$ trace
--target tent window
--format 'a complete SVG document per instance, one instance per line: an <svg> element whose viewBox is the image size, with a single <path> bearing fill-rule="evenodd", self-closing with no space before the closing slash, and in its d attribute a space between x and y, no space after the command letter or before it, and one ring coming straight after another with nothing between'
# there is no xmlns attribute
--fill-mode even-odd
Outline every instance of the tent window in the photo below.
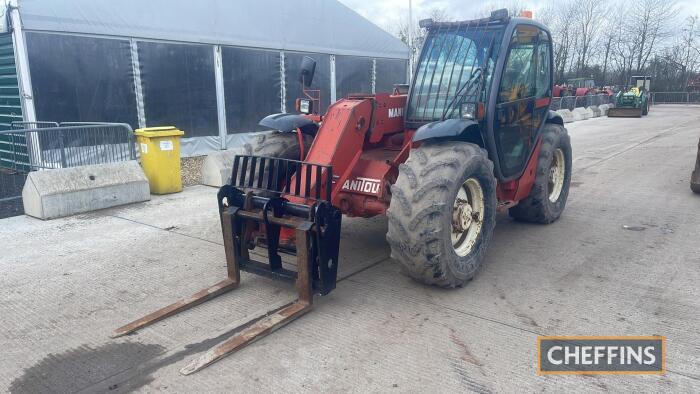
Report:
<svg viewBox="0 0 700 394"><path fill-rule="evenodd" d="M27 47L37 118L41 120L58 121L95 121L128 123L133 126L137 125L136 105L131 64L129 40L121 40L27 32Z"/></svg>
<svg viewBox="0 0 700 394"><path fill-rule="evenodd" d="M407 83L407 61L399 59L376 59L376 92L386 92L390 93L393 92L394 84L402 84Z"/></svg>
<svg viewBox="0 0 700 394"><path fill-rule="evenodd" d="M270 114L280 112L280 91L281 87L280 68L280 56L278 51L269 51L227 47L222 47L222 54L227 123L229 133L246 132L265 130L257 123L264 117Z"/></svg>
<svg viewBox="0 0 700 394"><path fill-rule="evenodd" d="M139 56L146 120L148 126L174 125L184 131L186 137L207 136L218 135L217 108L213 51L211 46L146 42L138 42Z"/></svg>
<svg viewBox="0 0 700 394"><path fill-rule="evenodd" d="M338 99L343 98L352 93L358 93L371 94L371 88L372 58L347 56L336 56L336 95Z"/></svg>

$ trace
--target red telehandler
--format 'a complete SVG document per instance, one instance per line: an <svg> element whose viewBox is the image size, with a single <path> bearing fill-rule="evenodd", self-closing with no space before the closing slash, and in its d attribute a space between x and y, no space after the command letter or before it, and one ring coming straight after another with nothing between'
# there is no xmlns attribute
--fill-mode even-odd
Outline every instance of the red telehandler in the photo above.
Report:
<svg viewBox="0 0 700 394"><path fill-rule="evenodd" d="M402 264L408 274L420 282L445 287L461 286L471 279L482 264L495 224L497 211L506 211L517 220L548 224L561 216L568 196L572 164L570 140L561 118L549 108L552 95L552 41L548 28L528 18L510 17L506 10L497 10L488 18L458 22L420 21L428 32L410 87L398 85L393 93L353 94L330 105L325 115L318 114L320 92L304 88L305 98L296 100L300 114L277 114L266 117L261 124L277 132L262 134L248 148L248 154L235 156L230 184L223 186L217 194L229 276L221 282L116 330L114 336L124 335L238 287L240 270L297 283L298 300L257 320L180 370L184 374L192 373L266 335L311 310L314 294L326 295L336 287L342 215L360 217L388 215L388 239L392 258ZM313 79L315 61L307 57L302 62L300 81L307 88ZM296 269L283 265L278 251L292 244L296 252ZM267 249L267 263L251 260L248 250L262 243Z"/></svg>

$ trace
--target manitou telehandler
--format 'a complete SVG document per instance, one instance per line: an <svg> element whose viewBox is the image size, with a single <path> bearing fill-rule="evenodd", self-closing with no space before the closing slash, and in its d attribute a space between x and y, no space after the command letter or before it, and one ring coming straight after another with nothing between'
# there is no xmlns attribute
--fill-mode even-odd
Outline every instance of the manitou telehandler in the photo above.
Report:
<svg viewBox="0 0 700 394"><path fill-rule="evenodd" d="M397 85L393 93L353 94L332 104L324 115L319 114L320 91L308 90L314 74L315 60L305 57L300 78L306 98L296 100L300 114L277 114L266 117L261 124L276 131L260 135L248 148L248 154L235 156L230 184L223 186L217 195L229 276L223 281L116 330L114 336L121 336L238 287L241 270L297 283L298 300L255 321L181 370L183 374L192 373L286 324L311 310L314 294L326 295L336 287L342 215L365 217L387 214L391 255L410 276L423 283L446 287L462 286L473 277L481 265L495 225L497 211L507 211L515 220L548 224L561 216L568 196L572 164L570 140L561 118L549 109L552 93L552 41L548 28L530 19L509 16L506 10L498 10L488 18L458 22L420 21L427 34L410 86ZM280 249L291 247L296 251L296 267L281 264ZM267 250L267 263L251 260L248 250L262 244Z"/></svg>

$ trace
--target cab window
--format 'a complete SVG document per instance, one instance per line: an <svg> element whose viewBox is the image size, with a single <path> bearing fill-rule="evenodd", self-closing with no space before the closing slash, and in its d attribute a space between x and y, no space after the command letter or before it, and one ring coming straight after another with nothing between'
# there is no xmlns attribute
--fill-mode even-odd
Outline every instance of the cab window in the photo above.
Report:
<svg viewBox="0 0 700 394"><path fill-rule="evenodd" d="M550 92L551 86L550 53L549 36L544 32L540 30L539 44L537 48L537 67L536 90L535 96L538 98L550 97L551 93Z"/></svg>
<svg viewBox="0 0 700 394"><path fill-rule="evenodd" d="M494 134L501 172L504 176L508 177L516 175L522 171L533 148L537 133L542 117L541 111L537 110L536 105L537 99L549 94L549 83L542 83L545 79L549 80L549 48L539 48L541 30L535 26L529 25L520 25L515 28L511 37L498 91L498 101L496 108L494 127Z"/></svg>
<svg viewBox="0 0 700 394"><path fill-rule="evenodd" d="M536 67L535 59L538 29L530 26L518 26L514 32L511 40L508 55L504 69L499 92L499 102L508 102L535 96Z"/></svg>

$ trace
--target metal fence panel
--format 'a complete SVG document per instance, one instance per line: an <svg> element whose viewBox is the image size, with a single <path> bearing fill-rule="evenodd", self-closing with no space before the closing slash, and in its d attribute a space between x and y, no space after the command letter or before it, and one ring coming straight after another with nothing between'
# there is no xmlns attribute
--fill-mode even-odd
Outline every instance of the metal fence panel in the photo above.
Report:
<svg viewBox="0 0 700 394"><path fill-rule="evenodd" d="M700 104L700 92L652 92L652 104Z"/></svg>
<svg viewBox="0 0 700 394"><path fill-rule="evenodd" d="M133 133L131 127L127 124L103 123L67 123L54 127L31 127L0 132L0 140L7 141L4 146L11 154L6 157L0 158L0 167L16 171L28 171L40 169L63 168L95 164L101 164L136 159Z"/></svg>
<svg viewBox="0 0 700 394"><path fill-rule="evenodd" d="M567 97L562 97L561 108L559 109L566 109L573 110L576 106L576 97L574 96L565 96Z"/></svg>
<svg viewBox="0 0 700 394"><path fill-rule="evenodd" d="M129 124L71 122L59 124L55 122L12 122L13 130L0 131L0 168L0 218L19 215L23 213L21 194L28 172L42 169L63 168L94 164L109 163L136 159L136 155L133 132Z"/></svg>
<svg viewBox="0 0 700 394"><path fill-rule="evenodd" d="M560 97L553 97L550 106L550 110L556 111L560 109L561 109L561 104L562 98Z"/></svg>
<svg viewBox="0 0 700 394"><path fill-rule="evenodd" d="M3 134L0 133L0 168L4 168L14 170L29 171L30 161L28 145L25 134L15 134L11 133Z"/></svg>
<svg viewBox="0 0 700 394"><path fill-rule="evenodd" d="M582 107L597 106L609 103L609 95L605 94L596 94L598 95L574 96L554 97L550 106L550 109L556 111L556 110L565 109L573 110L578 107Z"/></svg>

